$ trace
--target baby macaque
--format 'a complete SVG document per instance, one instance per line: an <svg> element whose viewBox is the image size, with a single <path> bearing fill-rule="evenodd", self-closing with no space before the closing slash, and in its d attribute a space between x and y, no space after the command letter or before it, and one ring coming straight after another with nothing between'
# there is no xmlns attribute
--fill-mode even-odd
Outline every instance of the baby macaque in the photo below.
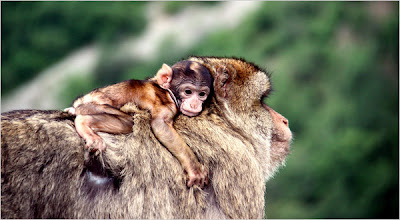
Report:
<svg viewBox="0 0 400 220"><path fill-rule="evenodd" d="M188 175L188 179L187 186L197 185L201 187L208 183L208 172L199 162L197 158L189 147L173 127L173 120L179 111L188 116L196 116L202 111L203 105L211 91L213 79L207 68L196 62L183 60L170 67L164 63L154 78L146 80L129 80L94 90L87 94L75 100L72 107L64 109L71 114L76 115L75 124L78 134L85 139L87 147L102 151L106 149L106 146L102 139L96 132L104 132L116 134L132 133L133 117L119 109L127 103L133 103L142 109L149 110L151 114L151 127L156 137L179 161Z"/></svg>

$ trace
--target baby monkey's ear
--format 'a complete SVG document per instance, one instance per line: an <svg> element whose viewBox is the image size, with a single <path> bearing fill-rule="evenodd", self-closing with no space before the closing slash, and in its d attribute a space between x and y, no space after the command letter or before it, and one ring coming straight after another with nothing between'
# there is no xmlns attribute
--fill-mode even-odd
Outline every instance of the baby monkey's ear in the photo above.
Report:
<svg viewBox="0 0 400 220"><path fill-rule="evenodd" d="M170 83L172 79L173 71L171 67L166 64L163 64L161 68L158 71L156 75L156 77L158 85L164 89L169 89L170 87Z"/></svg>

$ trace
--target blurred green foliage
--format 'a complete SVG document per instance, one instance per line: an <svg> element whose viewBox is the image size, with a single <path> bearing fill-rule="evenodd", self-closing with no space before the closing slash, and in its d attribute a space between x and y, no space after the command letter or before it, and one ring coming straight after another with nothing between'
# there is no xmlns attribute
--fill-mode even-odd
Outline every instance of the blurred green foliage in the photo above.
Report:
<svg viewBox="0 0 400 220"><path fill-rule="evenodd" d="M172 15L177 13L189 6L192 7L194 7L202 5L214 5L219 2L215 1L166 1L165 4L165 10L168 14L172 14Z"/></svg>
<svg viewBox="0 0 400 220"><path fill-rule="evenodd" d="M132 2L128 4L125 2L2 2L1 24L2 38L2 87L1 89L2 95L7 94L19 84L27 81L48 66L64 57L73 50L94 42L108 43L117 41L129 36L136 34L142 31L146 25L144 14L145 12L144 8L145 2Z"/></svg>
<svg viewBox="0 0 400 220"><path fill-rule="evenodd" d="M75 79L71 83L84 93L92 89L95 81L105 84L131 78L142 78L153 75L163 63L171 64L190 55L234 56L246 58L271 72L274 91L265 102L288 118L295 137L287 163L273 179L267 182L266 205L266 218L399 218L399 74L399 40L399 2L264 2L255 13L251 13L239 26L233 29L222 29L211 34L187 51L175 53L173 45L166 40L157 57L148 62L134 62L120 68L121 75L104 74L100 70L93 78ZM70 49L96 39L92 34L94 30L112 35L119 25L135 20L128 16L140 16L140 3L131 3L133 8L117 7L112 13L101 8L112 3L68 3L74 5L94 4L92 8L85 8L86 15L67 16L72 11L66 7L60 8L44 2L38 7L32 8L26 7L18 8L18 3L9 3L16 8L8 12L2 11L2 41L2 70L10 79L5 81L2 73L2 87L32 68L40 69L60 57ZM58 38L45 40L55 45L66 45L62 51L49 48L39 56L37 47L32 47L35 36L31 30L22 28L17 32L10 31L10 27L24 24L23 17L5 18L17 10L39 15L27 22L35 24L37 35L48 35L53 32L64 36L67 31L70 38ZM41 15L51 16L63 15L52 32L46 28L50 25L39 19ZM168 3L171 14L191 3ZM97 19L104 14L116 25L99 25ZM134 27L139 30L143 28L144 22L139 19ZM137 15L133 15L130 10L137 11ZM4 64L13 64L8 67Z"/></svg>

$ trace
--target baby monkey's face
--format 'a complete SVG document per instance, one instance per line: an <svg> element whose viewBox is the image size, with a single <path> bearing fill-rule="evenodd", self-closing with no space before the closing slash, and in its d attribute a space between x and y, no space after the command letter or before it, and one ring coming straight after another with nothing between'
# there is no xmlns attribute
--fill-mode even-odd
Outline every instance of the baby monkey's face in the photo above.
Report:
<svg viewBox="0 0 400 220"><path fill-rule="evenodd" d="M197 116L202 110L203 104L204 102L207 98L210 92L210 87L208 86L203 86L195 85L191 83L184 83L179 86L178 91L181 102L179 109L184 115L191 116Z"/></svg>

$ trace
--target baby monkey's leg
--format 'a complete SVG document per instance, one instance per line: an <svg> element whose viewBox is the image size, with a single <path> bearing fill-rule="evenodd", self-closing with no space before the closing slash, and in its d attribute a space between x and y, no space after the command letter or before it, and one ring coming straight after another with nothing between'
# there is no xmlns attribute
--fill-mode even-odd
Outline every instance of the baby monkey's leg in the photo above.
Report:
<svg viewBox="0 0 400 220"><path fill-rule="evenodd" d="M128 133L132 132L133 121L131 116L110 106L106 105L84 104L77 107L76 110L77 116L75 120L75 124L77 132L81 137L85 139L86 143L86 147L91 147L95 150L99 150L101 151L105 150L106 146L102 139L96 132L103 132L115 134L119 134Z"/></svg>
<svg viewBox="0 0 400 220"><path fill-rule="evenodd" d="M118 109L107 104L106 104L86 103L78 106L74 110L76 115L90 115L106 113L107 114L117 115L125 117L130 117L130 115L123 112Z"/></svg>

